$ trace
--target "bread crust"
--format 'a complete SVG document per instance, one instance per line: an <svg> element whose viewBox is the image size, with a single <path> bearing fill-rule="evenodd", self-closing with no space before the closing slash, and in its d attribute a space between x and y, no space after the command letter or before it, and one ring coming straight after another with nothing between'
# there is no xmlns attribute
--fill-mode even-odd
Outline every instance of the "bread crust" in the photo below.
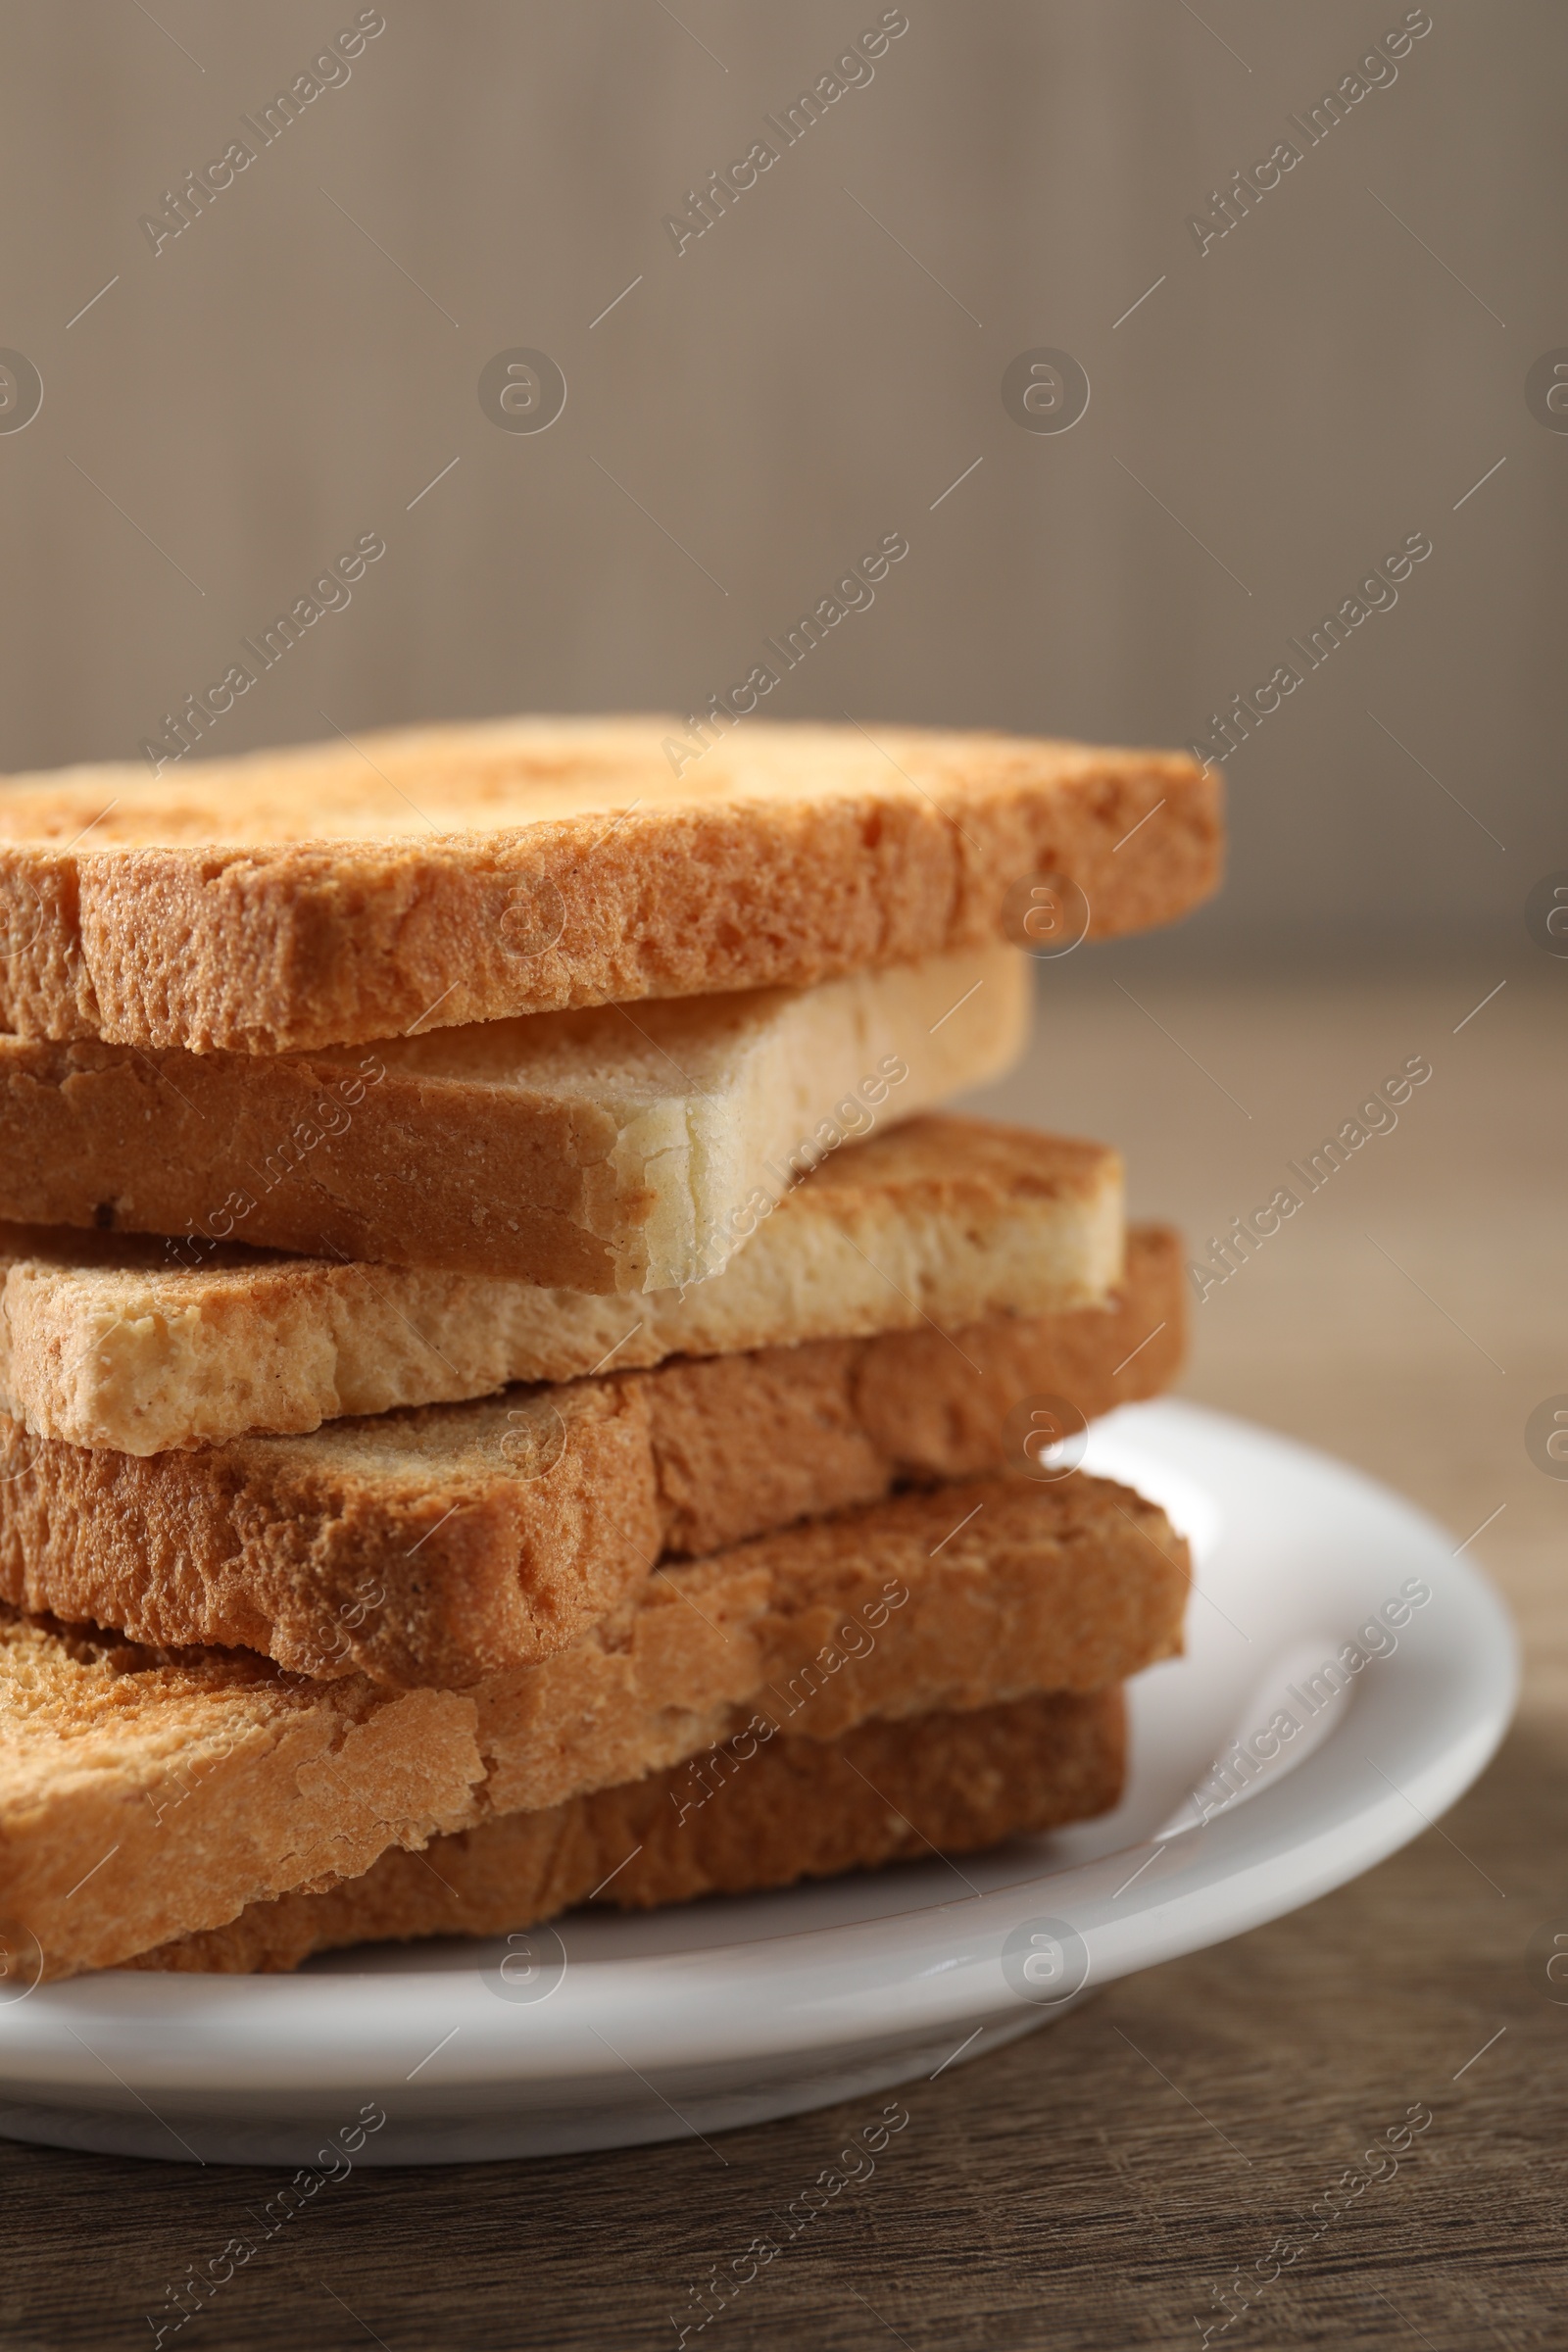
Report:
<svg viewBox="0 0 1568 2352"><path fill-rule="evenodd" d="M1015 950L997 944L796 990L766 990L628 1009L618 1004L283 1056L158 1052L99 1042L56 1044L0 1036L0 1215L14 1220L170 1235L190 1248L232 1239L339 1259L384 1260L601 1294L671 1290L720 1272L771 1200L862 1124L890 1123L1001 1075L1025 1048L1031 1008L1031 967Z"/></svg>
<svg viewBox="0 0 1568 2352"><path fill-rule="evenodd" d="M1188 1550L1159 1510L1127 1490L1078 1475L1054 1487L1002 1479L966 1482L821 1521L650 1576L634 1603L551 1659L491 1677L472 1691L390 1692L365 1679L310 1683L240 1651L159 1651L12 1614L0 1614L0 1708L8 1764L0 1788L0 1928L17 1950L31 1936L46 1976L70 1975L232 1920L248 1903L368 1869L380 1853L501 1813L534 1811L666 1768L760 1724L820 1740L866 1720L973 1709L1046 1690L1098 1690L1181 1648Z"/></svg>
<svg viewBox="0 0 1568 2352"><path fill-rule="evenodd" d="M1060 873L1087 894L1093 936L1110 936L1180 918L1218 886L1221 858L1220 778L1186 756L973 733L745 723L693 758L665 750L681 723L660 716L597 721L539 719L419 730L178 766L156 778L127 763L10 778L0 801L0 1024L22 1036L274 1054L570 1006L815 981L975 944L994 935L1007 889L1043 872Z"/></svg>
<svg viewBox="0 0 1568 2352"><path fill-rule="evenodd" d="M510 1383L576 1380L608 1362L624 1371L679 1354L705 1356L933 1325L952 1332L1000 1310L1040 1315L1100 1301L1122 1274L1123 1182L1120 1156L1108 1147L968 1118L927 1114L835 1152L763 1215L721 1274L677 1292L599 1297L490 1277L275 1255L234 1244L202 1244L188 1267L153 1238L57 1228L0 1228L0 1403L35 1436L142 1455L255 1432L309 1433L323 1421L489 1394Z"/></svg>
<svg viewBox="0 0 1568 2352"><path fill-rule="evenodd" d="M18 1421L0 1415L0 1598L72 1621L114 1625L147 1643L242 1645L320 1680L365 1673L394 1688L467 1688L493 1672L556 1653L635 1592L660 1555L703 1555L800 1520L876 1501L900 1485L976 1476L1007 1464L1010 1409L1026 1396L1065 1397L1086 1419L1167 1387L1181 1361L1187 1318L1178 1237L1158 1227L1134 1229L1123 1282L1104 1304L1041 1317L998 1315L950 1335L931 1327L693 1360L462 1404L337 1421L307 1437L252 1438L146 1458L30 1438Z"/></svg>
<svg viewBox="0 0 1568 2352"><path fill-rule="evenodd" d="M1086 1694L1047 1693L963 1713L935 1713L900 1722L871 1719L830 1741L778 1734L768 1742L733 1742L649 1778L574 1798L546 1812L496 1817L472 1830L435 1838L421 1855L392 1848L362 1877L250 1906L228 1926L170 1942L122 1964L135 1969L218 1973L290 1971L313 1952L369 1941L509 1935L589 1900L623 1909L647 1909L719 1893L742 1893L944 1852L968 1852L1101 1815L1119 1801L1125 1773L1125 1708L1120 1688Z"/></svg>

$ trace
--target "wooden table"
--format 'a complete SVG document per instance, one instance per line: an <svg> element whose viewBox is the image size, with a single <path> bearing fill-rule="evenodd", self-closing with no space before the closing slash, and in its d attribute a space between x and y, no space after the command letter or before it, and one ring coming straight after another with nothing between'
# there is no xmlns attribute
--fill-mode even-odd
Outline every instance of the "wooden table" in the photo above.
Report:
<svg viewBox="0 0 1568 2352"><path fill-rule="evenodd" d="M1257 2282L1277 2232L1415 2102L1435 2119L1394 2180L1369 2191L1216 2342L1508 2348L1568 2342L1567 2011L1548 2004L1525 1958L1532 1931L1568 1912L1568 1608L1559 1592L1568 1492L1527 1459L1522 1429L1531 1406L1568 1387L1568 1218L1564 1214L1563 967L1469 969L1422 981L1172 987L1150 952L1048 968L1042 1032L1028 1070L987 1099L992 1108L1124 1143L1135 1209L1175 1213L1200 1240L1253 1204L1410 1054L1434 1065L1393 1133L1374 1139L1250 1267L1200 1308L1189 1394L1326 1446L1408 1492L1471 1545L1511 1598L1530 1647L1527 1696L1514 1736L1483 1783L1443 1823L1368 1877L1272 1928L1118 1984L1059 2024L906 2092L911 2120L867 2182L774 2262L698 2343L836 2348L1196 2345L1238 2269ZM352 2175L236 2278L214 2309L170 2342L232 2346L649 2346L671 2352L689 2287L830 2160L858 2112L844 2108L724 2137L554 2162ZM0 2338L7 2347L146 2344L168 2282L245 2222L277 2176L108 2160L0 2142Z"/></svg>

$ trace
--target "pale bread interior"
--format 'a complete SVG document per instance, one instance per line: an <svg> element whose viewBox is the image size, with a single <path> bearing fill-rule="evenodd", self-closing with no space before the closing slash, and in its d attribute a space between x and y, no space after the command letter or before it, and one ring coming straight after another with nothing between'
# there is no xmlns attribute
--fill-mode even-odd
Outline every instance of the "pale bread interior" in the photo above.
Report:
<svg viewBox="0 0 1568 2352"><path fill-rule="evenodd" d="M607 1160L616 1199L653 1193L649 1221L623 1237L627 1288L658 1292L721 1271L745 1235L748 1202L778 1198L800 1165L811 1165L849 1119L896 1120L1010 1067L1026 1042L1032 973L1028 960L1002 944L794 990L768 990L518 1017L388 1042L377 1050L392 1070L431 1085L516 1089L561 1105L577 1105L615 1135Z"/></svg>

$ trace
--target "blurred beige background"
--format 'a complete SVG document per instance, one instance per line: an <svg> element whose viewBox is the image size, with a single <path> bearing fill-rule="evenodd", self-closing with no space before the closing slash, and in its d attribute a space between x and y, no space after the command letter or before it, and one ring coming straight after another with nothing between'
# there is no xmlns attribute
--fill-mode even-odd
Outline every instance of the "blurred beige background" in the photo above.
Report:
<svg viewBox="0 0 1568 2352"><path fill-rule="evenodd" d="M1262 681L1409 536L1432 550L1227 760L1235 853L1228 890L1184 927L1043 964L1037 1043L986 1108L1121 1143L1136 1213L1179 1218L1200 1255L1411 1054L1434 1072L1399 1117L1196 1313L1189 1395L1331 1448L1412 1494L1507 1592L1529 1644L1526 1714L1514 1741L1447 1826L1313 1910L1130 1983L1012 2052L919 2086L913 2162L856 2240L821 2239L778 2267L756 2342L1110 2345L1182 2339L1195 2305L1413 2096L1443 2105L1432 2169L1291 2276L1250 2344L1556 2341L1568 2172L1554 2132L1563 2027L1520 1956L1562 1906L1568 1482L1527 1446L1527 1426L1568 1394L1562 1030L1568 963L1529 941L1526 898L1568 861L1561 730L1565 433L1526 378L1568 345L1568 16L1550 0L904 0L905 29L791 143L765 128L885 15L880 0L378 0L376 29L270 140L244 128L363 13L294 0L0 0L0 196L8 233L0 326L0 624L7 656L0 768L129 757L365 533L386 550L202 738L213 751L505 710L698 706L733 683L885 533L910 551L768 698L770 714L971 724L1181 744ZM311 2222L313 2255L256 2265L225 2323L235 2345L383 2340L661 2344L698 2253L820 2164L824 2117L705 2146L364 2182ZM17 2342L104 2342L233 2225L234 2177L141 2172L0 2143L12 2231L0 2317ZM1003 405L1004 371L1042 348L1071 355L1092 392L1069 431L1026 430ZM548 430L511 431L479 403L482 372L520 349L548 355L567 392ZM663 220L765 136L778 161L678 254ZM1301 160L1200 254L1187 220L1287 138ZM241 136L256 156L156 251L140 223ZM1409 15L1431 24L1387 69L1359 63ZM1316 135L1292 123L1348 81L1343 121Z"/></svg>
<svg viewBox="0 0 1568 2352"><path fill-rule="evenodd" d="M41 411L0 441L6 684L0 767L128 756L365 531L388 551L208 735L215 752L413 719L531 708L688 707L730 684L884 532L904 532L910 556L770 697L771 713L906 719L1187 742L1413 533L1434 551L1228 761L1237 848L1231 890L1182 935L1145 950L1166 964L1470 950L1529 959L1520 911L1532 881L1568 860L1560 756L1561 491L1568 442L1526 407L1527 369L1568 337L1560 105L1568 24L1546 0L1446 8L1311 145L1305 113L1407 17L1402 7L1178 0L907 0L906 26L791 146L765 128L885 12L813 0L769 12L743 0L383 0L374 31L267 143L243 126L362 17L356 7L80 0L1 8L7 279L0 338L41 375ZM1069 352L1090 378L1090 408L1069 432L1022 430L1000 397L1007 363L1042 346ZM504 431L479 406L484 364L518 347L545 352L565 375L567 405L548 432ZM762 137L779 160L678 254L663 220ZM1302 159L1201 255L1187 219L1286 138ZM256 158L156 251L140 221L239 137Z"/></svg>

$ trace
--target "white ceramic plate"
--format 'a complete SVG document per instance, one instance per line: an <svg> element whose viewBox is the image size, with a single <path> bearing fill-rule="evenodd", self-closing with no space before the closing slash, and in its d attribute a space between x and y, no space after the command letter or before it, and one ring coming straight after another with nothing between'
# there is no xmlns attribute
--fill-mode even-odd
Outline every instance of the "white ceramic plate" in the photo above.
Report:
<svg viewBox="0 0 1568 2352"><path fill-rule="evenodd" d="M645 1916L590 1912L508 1944L434 1943L343 1954L290 1977L223 1978L109 1973L40 1989L0 2008L0 2134L165 2159L323 2165L341 2141L359 2162L420 2163L541 2154L704 2134L864 2093L986 2054L1119 1976L1225 1939L1308 1902L1401 1847L1465 1790L1497 1746L1516 1696L1516 1644L1501 1604L1439 1528L1392 1494L1336 1462L1236 1421L1169 1401L1124 1409L1095 1427L1088 1464L1157 1498L1194 1542L1199 1567L1187 1654L1132 1686L1133 1767L1124 1803L1103 1821L952 1865L937 1860L760 1896L717 1899ZM1361 1640L1346 1689L1314 1702L1310 1679L1386 1604L1406 1622ZM1239 1796L1210 1782L1204 1808L1192 1795L1215 1760L1259 1734L1271 1760L1231 1768ZM1431 1592L1424 1604L1399 1599L1407 1581Z"/></svg>

